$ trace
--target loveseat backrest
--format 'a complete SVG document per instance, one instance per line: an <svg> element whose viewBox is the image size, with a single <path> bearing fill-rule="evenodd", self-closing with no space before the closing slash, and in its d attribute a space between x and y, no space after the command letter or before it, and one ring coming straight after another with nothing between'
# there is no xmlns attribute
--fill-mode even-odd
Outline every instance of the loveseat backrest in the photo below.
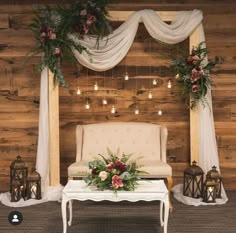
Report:
<svg viewBox="0 0 236 233"><path fill-rule="evenodd" d="M166 127L162 127L158 125L147 123L135 122L110 122L108 123L100 123L84 125L77 125L76 130L76 141L77 145L76 160L78 162L82 160L87 162L92 160L100 154L107 156L107 147L113 152L121 151L120 153L124 152L126 154L133 154L132 158L137 159L135 158L141 157L145 164L145 158L149 164L157 160L161 160L166 163L166 153L167 131Z"/></svg>

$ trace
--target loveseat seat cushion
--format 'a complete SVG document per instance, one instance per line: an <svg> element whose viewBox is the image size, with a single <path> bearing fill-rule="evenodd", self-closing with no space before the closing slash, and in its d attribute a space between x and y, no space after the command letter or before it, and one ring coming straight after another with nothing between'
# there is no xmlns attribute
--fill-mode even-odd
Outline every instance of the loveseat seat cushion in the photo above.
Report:
<svg viewBox="0 0 236 233"><path fill-rule="evenodd" d="M149 165L143 166L138 169L146 172L149 174L142 174L141 177L150 178L160 178L165 177L172 176L172 170L171 166L166 163L160 161L156 161L158 162L152 163ZM81 162L77 162L70 165L68 169L68 175L72 177L82 177L87 176L90 172L89 168L87 163L83 161L79 161Z"/></svg>

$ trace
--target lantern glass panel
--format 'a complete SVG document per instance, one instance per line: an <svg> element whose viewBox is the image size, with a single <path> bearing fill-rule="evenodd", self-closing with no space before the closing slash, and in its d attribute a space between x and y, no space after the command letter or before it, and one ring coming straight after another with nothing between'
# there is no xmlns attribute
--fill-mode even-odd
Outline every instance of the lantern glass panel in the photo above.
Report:
<svg viewBox="0 0 236 233"><path fill-rule="evenodd" d="M216 186L215 182L210 181L206 181L204 185L203 196L203 201L207 203L215 203L216 201Z"/></svg>
<svg viewBox="0 0 236 233"><path fill-rule="evenodd" d="M33 168L32 172L27 179L26 184L27 199L41 199L41 178L39 173L34 169Z"/></svg>

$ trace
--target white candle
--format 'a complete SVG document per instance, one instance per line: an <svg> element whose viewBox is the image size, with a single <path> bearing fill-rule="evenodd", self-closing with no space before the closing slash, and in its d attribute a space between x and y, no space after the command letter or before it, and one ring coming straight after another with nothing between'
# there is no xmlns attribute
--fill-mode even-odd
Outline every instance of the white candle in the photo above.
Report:
<svg viewBox="0 0 236 233"><path fill-rule="evenodd" d="M35 196L37 189L37 188L34 184L31 189L31 198L36 198L36 194Z"/></svg>
<svg viewBox="0 0 236 233"><path fill-rule="evenodd" d="M207 191L208 201L212 201L213 199L212 194L213 188L211 187L209 187Z"/></svg>

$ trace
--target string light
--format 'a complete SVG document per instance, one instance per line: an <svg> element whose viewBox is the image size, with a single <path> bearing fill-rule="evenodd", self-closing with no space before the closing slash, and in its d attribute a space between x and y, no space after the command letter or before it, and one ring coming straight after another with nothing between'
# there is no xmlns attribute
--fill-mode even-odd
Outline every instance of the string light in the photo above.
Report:
<svg viewBox="0 0 236 233"><path fill-rule="evenodd" d="M85 109L88 110L90 109L90 105L87 99L87 102L85 106Z"/></svg>
<svg viewBox="0 0 236 233"><path fill-rule="evenodd" d="M94 85L94 90L97 91L98 90L98 86L97 81Z"/></svg>
<svg viewBox="0 0 236 233"><path fill-rule="evenodd" d="M105 97L104 97L102 101L103 106L104 105L107 105L108 103Z"/></svg>
<svg viewBox="0 0 236 233"><path fill-rule="evenodd" d="M77 95L81 95L81 91L79 87L78 85L77 92L76 91Z"/></svg>
<svg viewBox="0 0 236 233"><path fill-rule="evenodd" d="M137 106L136 107L135 112L134 110L135 115L138 115L139 114L139 110Z"/></svg>
<svg viewBox="0 0 236 233"><path fill-rule="evenodd" d="M149 91L148 98L148 99L152 99L153 96L151 91Z"/></svg>
<svg viewBox="0 0 236 233"><path fill-rule="evenodd" d="M129 80L129 76L127 71L125 74L124 80L127 81Z"/></svg>
<svg viewBox="0 0 236 233"><path fill-rule="evenodd" d="M160 117L163 113L161 109L158 110L158 114Z"/></svg>
<svg viewBox="0 0 236 233"><path fill-rule="evenodd" d="M168 80L168 85L167 86L169 89L173 87L172 86L171 80Z"/></svg>
<svg viewBox="0 0 236 233"><path fill-rule="evenodd" d="M116 113L116 109L114 105L113 104L111 111L112 114L115 114Z"/></svg>
<svg viewBox="0 0 236 233"><path fill-rule="evenodd" d="M157 80L155 79L152 81L153 85L157 85Z"/></svg>
<svg viewBox="0 0 236 233"><path fill-rule="evenodd" d="M178 79L179 79L180 75L178 74L176 74L175 78Z"/></svg>

